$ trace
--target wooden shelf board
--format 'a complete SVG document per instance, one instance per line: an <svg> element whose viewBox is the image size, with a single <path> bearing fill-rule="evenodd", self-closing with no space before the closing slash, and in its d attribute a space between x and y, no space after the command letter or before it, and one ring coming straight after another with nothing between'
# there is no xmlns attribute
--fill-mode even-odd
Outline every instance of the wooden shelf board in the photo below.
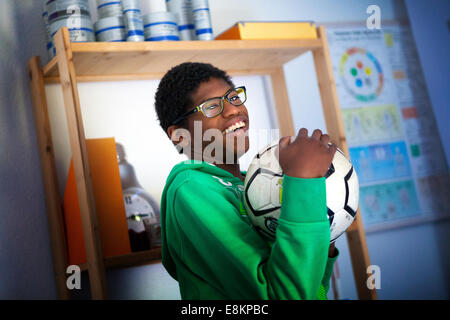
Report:
<svg viewBox="0 0 450 320"><path fill-rule="evenodd" d="M224 70L239 74L251 73L255 70L265 70L278 68L287 62L307 51L321 48L320 39L297 40L230 40L196 41L150 42L127 42L123 43L107 42L72 43L71 46L77 77L86 81L95 81L106 79L123 79L156 78L161 76L172 67L186 61L210 63ZM55 57L44 68L44 77L53 82L60 76Z"/></svg>
<svg viewBox="0 0 450 320"><path fill-rule="evenodd" d="M108 257L104 259L105 267L108 269L129 267L142 265L160 262L161 260L161 247L157 247L150 250L135 252L129 254L123 255L118 256ZM87 263L79 265L82 271L87 270Z"/></svg>

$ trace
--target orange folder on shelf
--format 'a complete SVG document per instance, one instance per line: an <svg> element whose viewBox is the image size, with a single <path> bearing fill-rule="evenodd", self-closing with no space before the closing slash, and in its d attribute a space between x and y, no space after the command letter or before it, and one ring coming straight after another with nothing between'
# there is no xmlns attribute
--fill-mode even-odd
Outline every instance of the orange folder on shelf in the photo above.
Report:
<svg viewBox="0 0 450 320"><path fill-rule="evenodd" d="M240 21L216 37L215 40L251 40L274 39L317 39L317 32L315 24L313 22L297 21L290 22L288 21L284 22L270 21Z"/></svg>
<svg viewBox="0 0 450 320"><path fill-rule="evenodd" d="M97 218L102 246L103 257L107 257L131 253L130 243L124 203L116 152L115 138L103 138L101 139L87 139L86 142L94 195ZM73 160L71 160L68 176L63 199L63 207L68 249L69 264L77 265L82 264L87 262L80 210L74 172Z"/></svg>

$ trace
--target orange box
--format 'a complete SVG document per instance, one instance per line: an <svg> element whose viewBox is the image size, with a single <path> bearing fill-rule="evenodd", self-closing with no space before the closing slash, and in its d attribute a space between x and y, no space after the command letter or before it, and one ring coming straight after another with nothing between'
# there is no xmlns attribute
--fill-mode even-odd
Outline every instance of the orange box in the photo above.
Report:
<svg viewBox="0 0 450 320"><path fill-rule="evenodd" d="M240 21L216 37L215 40L251 40L274 39L317 39L317 31L314 22L262 22Z"/></svg>
<svg viewBox="0 0 450 320"><path fill-rule="evenodd" d="M87 139L86 142L93 188L97 218L102 246L103 257L107 257L131 253L130 243L121 183L117 159L115 142L114 138L105 138L103 139ZM87 263L86 254L79 203L74 172L73 161L71 160L68 176L63 199L63 208L68 250L69 264L77 265Z"/></svg>

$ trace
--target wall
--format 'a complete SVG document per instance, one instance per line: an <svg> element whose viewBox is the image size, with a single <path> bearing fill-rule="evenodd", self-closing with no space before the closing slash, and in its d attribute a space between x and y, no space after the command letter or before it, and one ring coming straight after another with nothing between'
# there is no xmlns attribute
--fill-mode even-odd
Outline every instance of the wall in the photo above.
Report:
<svg viewBox="0 0 450 320"><path fill-rule="evenodd" d="M450 69L450 62L448 58L450 55L450 1L432 1L428 3L418 0L411 0L405 2L419 54L432 104L441 138L450 136L450 129L448 125L448 119L450 119L449 97L450 87L450 82L448 76ZM442 139L443 144L447 159L447 163L450 164L450 139Z"/></svg>
<svg viewBox="0 0 450 320"><path fill-rule="evenodd" d="M41 6L35 1L4 0L0 2L0 202L0 299L15 298L28 298L51 299L56 297L50 247L42 180L28 83L28 76L25 68L27 59L33 55L45 56L44 35L39 14Z"/></svg>
<svg viewBox="0 0 450 320"><path fill-rule="evenodd" d="M0 213L3 221L0 225L0 298L16 298L49 299L56 298L48 233L43 189L25 63L34 54L45 58L44 33L40 18L41 6L38 1L27 0L19 1L7 0L0 3L0 85L0 189ZM380 265L382 274L382 286L378 296L383 299L395 299L448 298L450 294L449 282L445 271L448 270L448 236L449 223L429 224L366 235L373 265ZM224 1L210 0L215 35L239 20L312 20L317 22L360 21L365 19L367 6L374 2L350 0L336 2L332 0L312 1L287 0L274 2L252 0L242 1L234 0ZM131 269L108 271L110 297L121 299L179 299L177 284L167 274L159 263ZM296 127L318 128L325 129L311 56L306 55L289 63L285 67L288 89ZM153 81L138 83L83 84L80 88L80 97L84 113L92 114L84 119L86 124L96 117L95 113L109 104L101 105L102 100L119 85L124 94L109 105L120 112L120 107L124 105L131 109L129 100L124 100L129 92L136 94L136 108L150 107L148 117L154 121L151 114L152 99L157 82ZM340 285L343 298L357 299L346 240L343 236L337 244L341 251L339 262L341 277ZM383 19L406 18L406 10L402 1L386 0L377 2L381 9ZM252 84L253 92L261 97L265 87L264 79L256 77L238 79ZM50 101L57 107L61 95L57 86L47 86ZM427 75L427 79L436 113L448 118L448 113L436 107L433 92L442 95L440 89L434 91ZM83 276L83 291L76 295L80 298L87 297L88 279ZM130 162L141 168L138 157L132 156ZM429 66L424 64L424 68L429 68L434 76L435 63ZM64 160L59 167L60 175L64 175ZM270 121L261 118L258 123L270 125ZM143 180L150 180L142 170ZM426 25L432 19L425 19L422 24ZM146 130L141 136L152 135ZM264 108L270 109L270 99ZM106 129L102 134L110 134ZM153 141L161 140L153 136ZM140 129L134 128L137 135ZM448 155L448 139L446 149ZM151 189L151 181L147 184Z"/></svg>

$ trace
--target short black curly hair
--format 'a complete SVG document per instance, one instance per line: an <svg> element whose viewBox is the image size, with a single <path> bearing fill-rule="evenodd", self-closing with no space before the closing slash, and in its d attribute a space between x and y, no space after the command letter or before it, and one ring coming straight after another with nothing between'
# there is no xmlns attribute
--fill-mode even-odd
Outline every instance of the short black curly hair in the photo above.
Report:
<svg viewBox="0 0 450 320"><path fill-rule="evenodd" d="M217 68L212 65L207 63L189 62L185 62L174 67L167 72L161 80L155 95L155 109L162 129L167 133L167 129L175 120L186 112L188 108L193 107L192 95L202 82L206 82L213 78L222 79L231 86L235 86L234 85L229 75L224 71ZM179 126L184 126L186 121L182 121Z"/></svg>

